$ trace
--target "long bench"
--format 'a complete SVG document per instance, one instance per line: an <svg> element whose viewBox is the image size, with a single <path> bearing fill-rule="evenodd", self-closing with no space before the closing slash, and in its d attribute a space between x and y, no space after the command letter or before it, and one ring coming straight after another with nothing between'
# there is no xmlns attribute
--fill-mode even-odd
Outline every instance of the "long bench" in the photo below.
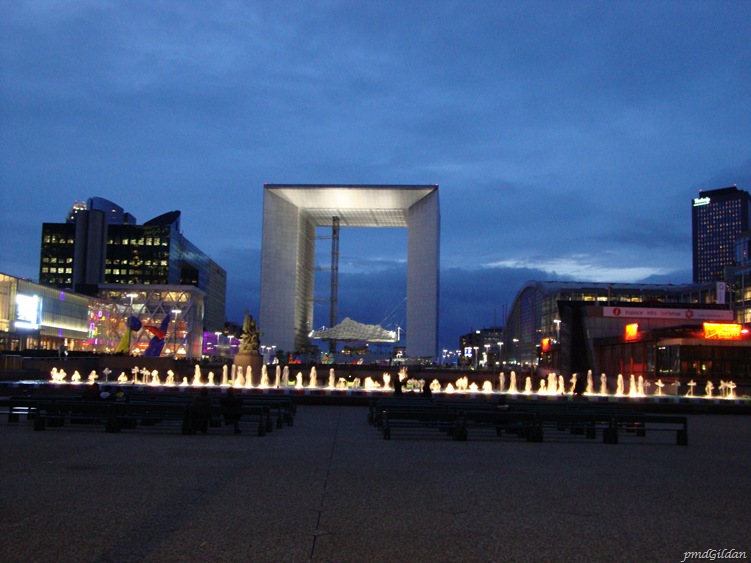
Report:
<svg viewBox="0 0 751 563"><path fill-rule="evenodd" d="M48 427L61 427L68 423L102 424L107 432L119 432L125 429L134 429L139 426L152 426L161 422L178 422L183 435L195 433L192 408L192 398L187 397L182 399L172 397L164 400L150 399L136 399L123 402L107 401L89 401L78 399L39 400L35 405L36 415L34 421L34 430L43 431ZM270 424L269 406L242 404L240 423L252 425L260 436L265 436ZM217 401L213 401L210 414L210 419L217 422L211 426L220 426L224 411Z"/></svg>
<svg viewBox="0 0 751 563"><path fill-rule="evenodd" d="M394 397L384 398L371 402L368 414L368 422L379 428L386 438L390 437L392 428L437 428L445 430L457 440L467 439L469 428L493 428L498 436L504 433L513 434L532 442L543 442L546 430L570 431L571 435L582 435L589 439L595 439L598 433L602 433L603 443L618 444L620 431L632 433L639 437L655 432L675 432L676 445L688 445L688 424L686 416L647 413L633 409L626 405L618 405L584 402L510 401L507 405L480 399L456 398L443 396L430 399L411 397Z"/></svg>
<svg viewBox="0 0 751 563"><path fill-rule="evenodd" d="M395 405L385 406L382 412L381 427L384 439L390 439L393 429L398 428L402 429L423 430L428 429L441 431L456 440L466 440L466 429L463 420L456 412L434 404L415 404L401 406Z"/></svg>
<svg viewBox="0 0 751 563"><path fill-rule="evenodd" d="M4 401L4 406L7 406L8 422L12 423L19 422L21 416L25 416L29 420L34 419L37 409L37 404L41 401L68 400L77 400L81 395L64 394L66 395L49 395L17 396L11 396Z"/></svg>
<svg viewBox="0 0 751 563"><path fill-rule="evenodd" d="M276 419L276 428L281 429L286 423L289 427L293 425L296 408L294 401L288 397L279 397L271 395L246 395L236 392L235 397L241 399L245 407L265 407L270 410L267 422L266 431L272 431L273 427L272 417ZM131 392L128 396L128 401L158 401L191 399L194 395L180 392ZM210 391L209 398L215 402L220 401L224 394Z"/></svg>
<svg viewBox="0 0 751 563"><path fill-rule="evenodd" d="M688 445L688 422L686 416L649 413L636 410L627 405L619 405L583 402L537 402L529 401L527 402L512 402L509 410L513 412L525 412L533 415L541 432L546 428L554 428L558 430L568 430L573 434L580 434L589 439L595 439L599 430L602 434L604 443L616 444L619 440L619 432L623 431L634 434L639 437L645 437L648 432L674 432L677 445Z"/></svg>

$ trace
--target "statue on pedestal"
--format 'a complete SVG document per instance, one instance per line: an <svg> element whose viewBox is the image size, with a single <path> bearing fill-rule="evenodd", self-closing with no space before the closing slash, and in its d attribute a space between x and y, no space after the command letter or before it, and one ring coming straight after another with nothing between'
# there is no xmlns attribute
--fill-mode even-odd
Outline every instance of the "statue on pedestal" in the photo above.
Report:
<svg viewBox="0 0 751 563"><path fill-rule="evenodd" d="M258 353L260 338L261 334L257 326L256 322L246 308L243 325L243 330L241 338L241 342L239 348L239 352L250 353Z"/></svg>
<svg viewBox="0 0 751 563"><path fill-rule="evenodd" d="M246 308L244 319L240 345L237 353L234 358L234 366L238 373L246 372L245 383L248 387L254 386L251 373L260 373L263 362L262 358L259 352L260 337L262 334L259 330L256 322Z"/></svg>

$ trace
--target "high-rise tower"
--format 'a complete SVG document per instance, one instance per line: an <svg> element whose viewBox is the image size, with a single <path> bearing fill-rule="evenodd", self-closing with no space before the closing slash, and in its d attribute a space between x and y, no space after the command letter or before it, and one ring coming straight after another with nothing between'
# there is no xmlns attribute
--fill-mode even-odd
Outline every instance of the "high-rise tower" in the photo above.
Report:
<svg viewBox="0 0 751 563"><path fill-rule="evenodd" d="M749 219L751 208L751 195L747 192L734 187L700 191L699 196L692 200L692 239L693 261L693 283L703 283L717 281L726 281L726 268L735 266L735 243L740 234L749 230Z"/></svg>

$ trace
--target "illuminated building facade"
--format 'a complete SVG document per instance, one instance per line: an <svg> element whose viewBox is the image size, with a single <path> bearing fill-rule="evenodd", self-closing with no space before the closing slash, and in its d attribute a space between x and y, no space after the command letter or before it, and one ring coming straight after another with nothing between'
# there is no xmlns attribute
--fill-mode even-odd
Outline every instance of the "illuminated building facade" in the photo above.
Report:
<svg viewBox="0 0 751 563"><path fill-rule="evenodd" d="M751 207L751 196L748 192L732 187L702 191L692 201L692 239L693 261L693 283L720 282L729 282L731 277L728 273L728 268L732 268L736 263L736 241L742 233L749 230L749 218Z"/></svg>
<svg viewBox="0 0 751 563"><path fill-rule="evenodd" d="M510 311L504 331L503 357L505 369L538 373L550 371L566 374L586 374L590 369L595 375L605 372L614 377L617 373L641 375L646 377L727 376L730 369L740 369L739 374L745 373L750 368L738 368L743 360L751 367L751 341L746 337L728 338L728 330L719 331L723 338L712 338L719 332L705 333L705 323L735 323L734 313L728 306L716 304L715 283L685 285L580 283L576 282L528 282L517 295Z"/></svg>
<svg viewBox="0 0 751 563"><path fill-rule="evenodd" d="M43 223L39 279L41 284L95 296L102 286L123 285L193 286L202 293L203 323L208 331L223 330L225 320L226 272L180 233L180 211L171 211L139 225L134 217L117 205L102 198L90 198L85 209L79 204L74 206L65 223Z"/></svg>
<svg viewBox="0 0 751 563"><path fill-rule="evenodd" d="M435 358L437 350L440 225L438 185L265 185L264 192L261 279L260 325L263 344L288 352L304 350L310 343L309 335L313 328L313 291L315 272L315 228L331 227L408 228L406 352L409 356Z"/></svg>
<svg viewBox="0 0 751 563"><path fill-rule="evenodd" d="M740 323L751 323L751 231L746 231L738 237L735 248L736 252L736 261L734 281L732 288L734 310L736 317L736 321Z"/></svg>
<svg viewBox="0 0 751 563"><path fill-rule="evenodd" d="M114 350L119 338L116 325L122 320L115 304L95 297L90 297L48 287L26 280L0 273L0 349L7 351L39 350L58 351L63 345L67 350L102 352Z"/></svg>
<svg viewBox="0 0 751 563"><path fill-rule="evenodd" d="M457 363L464 366L478 368L492 368L499 367L503 344L503 327L494 326L494 327L478 329L459 337L459 347L457 351ZM446 363L447 355L450 359L449 351L445 349L442 363Z"/></svg>
<svg viewBox="0 0 751 563"><path fill-rule="evenodd" d="M0 350L15 352L30 350L57 354L61 351L106 354L114 353L124 333L128 317L137 316L144 326L159 326L165 317L171 317L162 355L198 359L202 355L204 304L204 292L192 286L131 285L126 288L121 285L101 285L99 296L88 296L44 286L27 280L0 274ZM153 336L150 331L143 329L133 335L130 350L132 354L143 354Z"/></svg>

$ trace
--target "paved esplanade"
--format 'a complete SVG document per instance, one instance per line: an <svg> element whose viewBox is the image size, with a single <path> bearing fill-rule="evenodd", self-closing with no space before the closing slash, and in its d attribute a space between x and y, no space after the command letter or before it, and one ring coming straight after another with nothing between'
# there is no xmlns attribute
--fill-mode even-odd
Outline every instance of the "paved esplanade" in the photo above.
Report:
<svg viewBox="0 0 751 563"><path fill-rule="evenodd" d="M99 427L34 432L31 423L0 422L1 469L0 504L0 561L57 561L472 561L683 561L685 552L724 549L744 550L751 559L750 418L742 416L695 415L689 418L689 447L676 446L669 435L611 445L548 432L544 443L530 443L511 436L474 438L462 443L442 437L407 438L397 432L388 442L366 421L367 408L302 405L293 425L261 437L213 428L214 435L182 436L177 429L143 429L108 435Z"/></svg>

